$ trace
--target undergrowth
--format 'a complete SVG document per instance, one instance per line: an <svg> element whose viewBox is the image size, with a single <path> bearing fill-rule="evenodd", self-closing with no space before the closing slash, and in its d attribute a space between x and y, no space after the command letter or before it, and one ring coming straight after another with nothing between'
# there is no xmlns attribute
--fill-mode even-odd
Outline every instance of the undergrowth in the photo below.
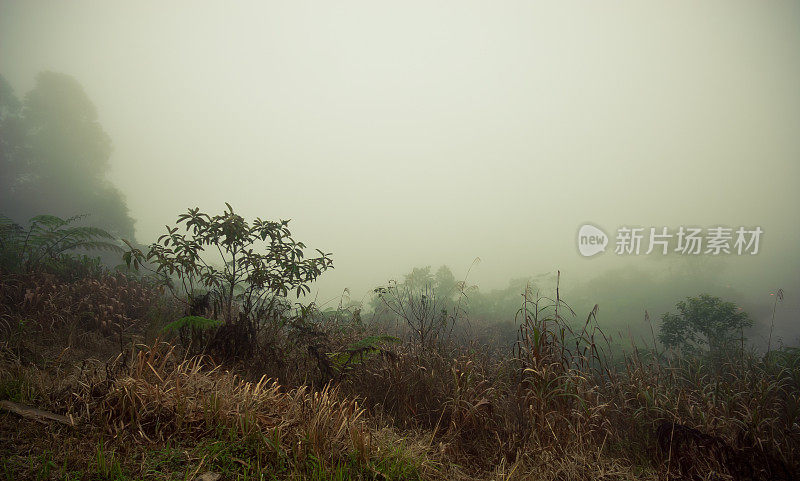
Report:
<svg viewBox="0 0 800 481"><path fill-rule="evenodd" d="M707 356L676 356L650 349L619 354L598 328L592 311L581 323L557 293L551 300L526 290L516 321L519 330L515 347L504 355L475 344L457 343L431 333L422 344L389 335L347 313L327 317L311 308L295 310L260 331L259 349L246 359L234 359L181 343L180 337L162 338L181 326L163 327L185 315L152 284L126 275L105 273L68 280L45 273L6 274L0 283L0 400L69 417L71 423L38 422L6 409L0 412L0 475L8 479L197 479L207 474L240 479L794 479L800 464L800 360L797 350L783 349L765 356L743 349Z"/></svg>

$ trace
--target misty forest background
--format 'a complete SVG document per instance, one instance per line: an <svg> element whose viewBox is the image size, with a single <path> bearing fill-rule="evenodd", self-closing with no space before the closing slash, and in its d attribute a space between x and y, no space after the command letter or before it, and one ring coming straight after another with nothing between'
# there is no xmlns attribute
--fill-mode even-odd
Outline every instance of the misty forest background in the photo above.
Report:
<svg viewBox="0 0 800 481"><path fill-rule="evenodd" d="M101 124L95 107L77 80L65 74L45 71L37 76L35 88L20 97L5 79L0 76L0 124L2 144L2 167L0 199L4 215L23 226L36 215L49 214L64 218L89 214L77 222L104 228L116 238L136 241L135 223L125 202L125 196L106 178L111 166L113 143ZM612 268L587 279L574 269L561 279L561 295L577 313L588 313L598 303L598 318L608 334L622 339L621 345L652 344L654 325L660 316L686 297L704 293L739 302L756 321L746 335L762 348L767 344L771 327L775 345L795 345L798 339L793 314L796 308L783 305L773 314L773 300L779 286L765 286L756 294L745 295L726 268L737 258L674 255L667 258L642 258L640 264ZM497 346L511 346L516 336L515 316L520 307L520 297L529 284L549 296L555 292L557 265L551 271L510 279L504 287L483 290L472 282L470 272L480 269L481 258L477 257L465 266L458 266L463 275L456 276L449 265L408 266L406 272L383 272L385 281L373 287L378 288L396 282L420 286L429 285L439 296L459 305L470 332L465 334ZM315 289L311 298L323 309L346 308L362 310L361 316L377 316L386 307L372 289L357 293L346 286L338 294L328 289L323 296ZM120 255L105 253L101 257L110 268L121 265ZM379 264L372 269L383 270Z"/></svg>
<svg viewBox="0 0 800 481"><path fill-rule="evenodd" d="M212 3L29 2L0 3L0 478L48 480L218 479L413 480L687 480L800 480L800 223L796 222L800 180L800 4L740 2L600 3L460 2ZM586 223L612 233L621 226L763 228L758 255L616 255L613 244L594 258L579 255L575 234Z"/></svg>
<svg viewBox="0 0 800 481"><path fill-rule="evenodd" d="M684 479L793 480L798 467L800 354L795 341L786 340L785 290L779 288L750 304L725 275L726 259L704 256L654 260L656 272L625 266L568 285L559 271L513 279L503 288L483 290L469 281L470 271L481 266L477 257L460 280L448 266L417 266L380 284L359 299L347 288L331 300L320 302L315 286L335 265L335 255L295 239L291 220L243 217L227 202L220 213L188 207L153 243L139 241L123 195L108 179L112 147L91 101L74 77L43 71L23 99L0 77L0 123L3 215L0 219L0 330L0 439L0 473L12 479L128 479L140 477L196 479L226 477L267 479Z"/></svg>

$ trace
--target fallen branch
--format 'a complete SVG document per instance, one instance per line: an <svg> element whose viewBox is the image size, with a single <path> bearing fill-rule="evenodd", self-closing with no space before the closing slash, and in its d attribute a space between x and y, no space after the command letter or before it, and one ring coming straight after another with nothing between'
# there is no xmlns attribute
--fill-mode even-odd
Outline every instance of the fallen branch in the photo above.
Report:
<svg viewBox="0 0 800 481"><path fill-rule="evenodd" d="M64 416L41 410L10 401L0 401L0 407L15 413L23 417L34 419L40 422L45 422L44 419L55 421L72 426L74 426L75 422L71 416Z"/></svg>

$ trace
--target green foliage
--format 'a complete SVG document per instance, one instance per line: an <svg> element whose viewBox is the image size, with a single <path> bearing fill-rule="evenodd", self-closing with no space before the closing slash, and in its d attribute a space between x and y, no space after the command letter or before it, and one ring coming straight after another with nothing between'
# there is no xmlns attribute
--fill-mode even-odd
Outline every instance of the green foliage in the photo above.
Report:
<svg viewBox="0 0 800 481"><path fill-rule="evenodd" d="M743 329L752 325L752 321L748 314L731 302L726 302L717 297L702 293L699 297L691 297L677 303L678 314L666 313L662 316L662 324L660 328L659 340L668 347L679 348L687 351L706 350L713 352L718 352L728 346L733 339L741 338Z"/></svg>
<svg viewBox="0 0 800 481"><path fill-rule="evenodd" d="M387 335L374 335L362 339L349 345L343 350L333 353L328 354L332 365L338 372L344 372L356 365L360 364L371 357L384 351L384 346L388 344L401 343L400 339Z"/></svg>
<svg viewBox="0 0 800 481"><path fill-rule="evenodd" d="M782 348L770 351L765 355L764 360L767 365L778 367L794 371L800 371L800 347L782 347Z"/></svg>
<svg viewBox="0 0 800 481"><path fill-rule="evenodd" d="M33 401L38 401L40 396L35 387L22 373L16 376L6 376L0 377L0 400L9 400L13 402L26 403L30 403Z"/></svg>
<svg viewBox="0 0 800 481"><path fill-rule="evenodd" d="M280 325L289 294L301 296L310 292L310 284L323 272L332 266L330 255L319 251L318 257L305 257L305 244L292 239L287 220L267 221L256 218L252 223L237 214L227 203L224 213L212 216L194 208L179 216L174 227L167 227L167 232L143 252L127 241L129 248L122 256L129 267L145 269L156 275L175 297L185 301L188 315L206 315L200 308L213 312L213 317L224 322L224 329L220 329L214 341L224 357L243 356L253 351L258 341L258 333L268 320ZM199 289L207 293L199 299L195 294Z"/></svg>
<svg viewBox="0 0 800 481"><path fill-rule="evenodd" d="M162 330L174 332L184 329L192 329L202 331L212 329L218 327L222 324L220 320L210 319L200 316L187 316L167 324Z"/></svg>
<svg viewBox="0 0 800 481"><path fill-rule="evenodd" d="M115 450L106 448L105 443L101 440L97 446L94 461L94 469L95 473L100 479L113 480L124 480L129 478L124 473L121 457Z"/></svg>
<svg viewBox="0 0 800 481"><path fill-rule="evenodd" d="M120 248L114 241L114 237L105 230L90 226L78 226L73 224L86 216L76 216L64 219L50 215L40 215L31 219L27 229L4 216L0 216L0 268L4 272L28 273L43 270L56 271L82 267L88 271L93 269L92 261L85 257L80 257L75 254L76 249L89 251L104 250L121 252Z"/></svg>
<svg viewBox="0 0 800 481"><path fill-rule="evenodd" d="M205 351L213 338L217 328L223 325L221 321L200 316L190 315L167 324L161 331L166 333L177 334L184 346L188 346L193 348L199 352Z"/></svg>
<svg viewBox="0 0 800 481"><path fill-rule="evenodd" d="M294 241L288 228L289 220L265 221L258 218L251 223L235 213L230 205L226 204L228 209L221 214L213 216L200 212L198 207L179 216L175 227L167 227L168 231L150 246L146 254L126 242L130 248L123 256L127 265L137 268L148 263L155 265L154 272L161 276L168 286L175 289L171 279L177 276L184 298L189 298L200 285L210 290L221 304L227 320L232 320L235 300L240 302L239 306L247 316L276 296L285 297L291 292L299 296L310 292L310 284L323 272L332 266L330 255L318 250L320 257L306 258L304 253L305 243ZM207 248L218 255L221 265L215 265L205 258Z"/></svg>

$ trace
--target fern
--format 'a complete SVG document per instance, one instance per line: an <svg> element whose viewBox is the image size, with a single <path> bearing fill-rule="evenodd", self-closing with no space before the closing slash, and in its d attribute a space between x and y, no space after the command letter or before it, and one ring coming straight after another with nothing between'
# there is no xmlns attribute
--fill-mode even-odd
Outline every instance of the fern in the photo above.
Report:
<svg viewBox="0 0 800 481"><path fill-rule="evenodd" d="M86 217L84 214L63 219L52 215L42 215L31 218L27 229L5 216L0 215L0 266L4 271L15 272L19 271L28 272L49 268L56 268L75 258L73 252L77 250L93 251L102 250L122 252L113 235L101 228L90 226L75 226L74 223Z"/></svg>
<svg viewBox="0 0 800 481"><path fill-rule="evenodd" d="M360 364L366 359L378 353L385 352L384 345L402 342L398 338L387 335L378 335L376 336L369 336L349 345L346 349L333 353L329 353L328 356L334 368L341 372L346 371L354 365Z"/></svg>
<svg viewBox="0 0 800 481"><path fill-rule="evenodd" d="M215 328L220 326L222 322L218 320L206 318L201 316L187 316L170 323L166 325L163 329L165 332L169 331L174 332L184 329L190 329L199 331L203 331Z"/></svg>

